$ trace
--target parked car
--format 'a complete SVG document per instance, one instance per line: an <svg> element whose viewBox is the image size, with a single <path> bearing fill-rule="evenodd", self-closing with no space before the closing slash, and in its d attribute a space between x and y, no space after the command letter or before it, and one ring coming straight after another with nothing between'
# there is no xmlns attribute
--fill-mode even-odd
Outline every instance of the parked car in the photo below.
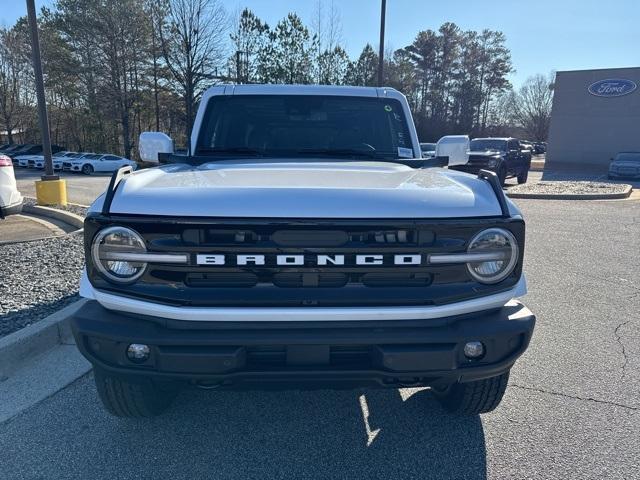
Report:
<svg viewBox="0 0 640 480"><path fill-rule="evenodd" d="M610 179L625 178L632 179L636 179L640 178L640 152L619 152L611 161L609 168L608 177Z"/></svg>
<svg viewBox="0 0 640 480"><path fill-rule="evenodd" d="M55 157L51 160L53 160L53 164L54 170L63 170L64 163L68 164L67 170L70 170L71 166L71 160L78 159L91 154L88 152L69 152L63 157Z"/></svg>
<svg viewBox="0 0 640 480"><path fill-rule="evenodd" d="M32 167L40 169L44 168L44 155L35 155L29 159L29 167ZM64 151L60 151L52 155L52 161L54 165L55 170L55 164L58 160L61 161L66 158L74 158L71 156L77 153L77 152ZM59 167L61 169L61 163Z"/></svg>
<svg viewBox="0 0 640 480"><path fill-rule="evenodd" d="M29 166L29 160L32 158L29 156L24 156L20 155L22 156L17 156L13 158L13 163L19 167L24 168L28 168Z"/></svg>
<svg viewBox="0 0 640 480"><path fill-rule="evenodd" d="M22 167L27 167L31 166L33 169L35 166L35 162L31 162L29 165L29 160L31 160L42 155L43 148L42 145L27 145L19 150L11 152L9 155L12 159L15 165ZM63 150L60 146L56 145L51 146L52 153L56 153L59 151Z"/></svg>
<svg viewBox="0 0 640 480"><path fill-rule="evenodd" d="M533 145L535 155L536 154L542 154L546 153L546 145L542 142L535 142Z"/></svg>
<svg viewBox="0 0 640 480"><path fill-rule="evenodd" d="M436 156L436 143L420 143L420 147L422 156L424 158L431 158Z"/></svg>
<svg viewBox="0 0 640 480"><path fill-rule="evenodd" d="M534 153L534 147L532 143L528 141L524 141L520 140L520 147L521 151L526 152L527 152L531 155L535 154Z"/></svg>
<svg viewBox="0 0 640 480"><path fill-rule="evenodd" d="M497 175L501 184L504 185L506 178L516 177L519 184L525 183L528 178L528 173L531 161L531 156L530 152L522 150L519 140L512 138L477 138L470 141L469 151L469 159L467 164L451 166L449 168L456 170L477 174L482 169L494 171Z"/></svg>
<svg viewBox="0 0 640 480"><path fill-rule="evenodd" d="M527 143L523 144L520 141L520 150L524 160L529 166L532 159L533 153L533 146L531 143Z"/></svg>
<svg viewBox="0 0 640 480"><path fill-rule="evenodd" d="M26 145L24 144L12 144L3 148L0 152L1 153L7 155L8 155L12 152L20 149L24 147Z"/></svg>
<svg viewBox="0 0 640 480"><path fill-rule="evenodd" d="M62 166L63 170L74 172L80 172L89 175L95 172L103 173L107 172L111 173L124 166L130 166L135 170L137 167L137 163L129 159L115 155L107 154L86 154L82 156L68 161L63 160Z"/></svg>
<svg viewBox="0 0 640 480"><path fill-rule="evenodd" d="M79 293L88 300L69 318L77 346L93 366L98 394L108 412L121 417L156 416L168 407L183 385L209 389L292 388L432 387L433 394L450 413L472 416L496 409L507 387L510 369L529 346L536 318L517 298L527 292L523 269L525 226L521 211L505 195L492 171L473 176L443 168L411 168L422 155L406 98L395 89L297 85L236 85L228 96L224 87L212 87L203 94L191 136L190 159L174 154L174 140L159 132L142 133L139 144L142 161L173 164L132 173L126 166L113 176L107 191L90 206L84 225L85 266ZM469 138L460 135L466 153Z"/></svg>
<svg viewBox="0 0 640 480"><path fill-rule="evenodd" d="M22 144L12 148L11 148L4 152L3 154L10 157L12 160L13 166L15 167L19 166L18 156L26 155L30 155L27 151L35 145L29 144Z"/></svg>
<svg viewBox="0 0 640 480"><path fill-rule="evenodd" d="M8 215L12 214L21 213L23 200L21 195L17 188L14 172L13 164L11 158L5 155L0 155L0 218L3 218Z"/></svg>

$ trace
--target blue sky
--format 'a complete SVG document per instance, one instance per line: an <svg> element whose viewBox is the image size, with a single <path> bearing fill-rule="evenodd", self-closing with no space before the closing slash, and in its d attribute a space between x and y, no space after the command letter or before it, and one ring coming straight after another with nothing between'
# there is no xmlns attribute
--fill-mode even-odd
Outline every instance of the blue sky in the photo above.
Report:
<svg viewBox="0 0 640 480"><path fill-rule="evenodd" d="M387 45L398 48L409 45L419 30L436 29L445 21L452 21L464 29L480 30L486 28L504 31L516 72L510 77L516 87L529 76L538 73L547 73L552 70L564 70L640 66L640 0L525 0L387 0ZM380 5L379 0L333 0L341 14L343 37L349 53L354 58L368 41L377 47ZM270 24L274 24L290 11L296 11L309 25L318 0L222 0L230 14L246 5ZM0 24L9 25L26 12L25 0L2 0L7 2L0 11ZM52 0L39 0L36 5L52 5ZM332 0L323 0L326 7Z"/></svg>

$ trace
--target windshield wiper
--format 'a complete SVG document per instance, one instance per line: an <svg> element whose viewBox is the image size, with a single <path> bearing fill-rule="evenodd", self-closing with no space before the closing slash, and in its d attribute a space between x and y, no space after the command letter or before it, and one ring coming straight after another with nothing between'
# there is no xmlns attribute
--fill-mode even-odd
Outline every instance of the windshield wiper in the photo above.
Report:
<svg viewBox="0 0 640 480"><path fill-rule="evenodd" d="M204 148L198 149L197 154L218 154L216 153L225 154L239 154L255 156L263 156L263 152L258 150L247 147L216 147L214 148Z"/></svg>
<svg viewBox="0 0 640 480"><path fill-rule="evenodd" d="M378 153L374 150L343 149L314 149L310 148L308 149L302 149L297 151L296 153L301 154L305 154L335 156L339 157L360 156L370 158L378 158Z"/></svg>

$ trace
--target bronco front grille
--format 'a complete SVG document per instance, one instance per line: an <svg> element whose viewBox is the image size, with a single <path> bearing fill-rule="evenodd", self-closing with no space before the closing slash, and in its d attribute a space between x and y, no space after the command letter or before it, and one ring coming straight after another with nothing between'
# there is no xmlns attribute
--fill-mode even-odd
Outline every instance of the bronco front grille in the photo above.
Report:
<svg viewBox="0 0 640 480"><path fill-rule="evenodd" d="M90 254L87 258L89 279L98 288L172 305L211 306L336 306L444 304L471 298L510 288L520 276L520 265L508 279L497 285L481 285L470 277L464 264L432 265L427 262L429 254L465 252L468 240L481 230L498 224L511 230L518 239L524 238L524 223L516 219L398 220L253 220L148 218L92 215L85 222L85 245L88 249L94 234L106 225L127 225L144 236L149 252L188 253L188 264L150 264L142 277L133 285L117 286L109 283L92 267ZM408 255L421 256L420 264L395 264L395 258ZM224 262L216 264L199 263L202 255L224 257ZM278 256L297 256L297 264L278 264ZM256 257L261 256L262 263L251 261L243 265L236 259L242 256ZM344 262L318 262L319 256L341 257ZM376 263L358 263L358 257L376 258Z"/></svg>

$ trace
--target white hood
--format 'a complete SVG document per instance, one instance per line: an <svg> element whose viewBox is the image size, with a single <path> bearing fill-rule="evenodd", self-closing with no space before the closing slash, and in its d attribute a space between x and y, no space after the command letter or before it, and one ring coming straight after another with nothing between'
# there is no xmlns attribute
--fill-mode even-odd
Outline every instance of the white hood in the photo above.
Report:
<svg viewBox="0 0 640 480"><path fill-rule="evenodd" d="M110 209L111 213L192 217L297 218L437 218L497 216L501 214L500 206L489 184L470 175L440 168L415 169L399 164L376 162L347 162L323 161L298 163L286 161L264 163L257 161L242 161L209 163L199 166L172 164L133 173L119 185ZM101 210L103 195L93 205L92 210Z"/></svg>

